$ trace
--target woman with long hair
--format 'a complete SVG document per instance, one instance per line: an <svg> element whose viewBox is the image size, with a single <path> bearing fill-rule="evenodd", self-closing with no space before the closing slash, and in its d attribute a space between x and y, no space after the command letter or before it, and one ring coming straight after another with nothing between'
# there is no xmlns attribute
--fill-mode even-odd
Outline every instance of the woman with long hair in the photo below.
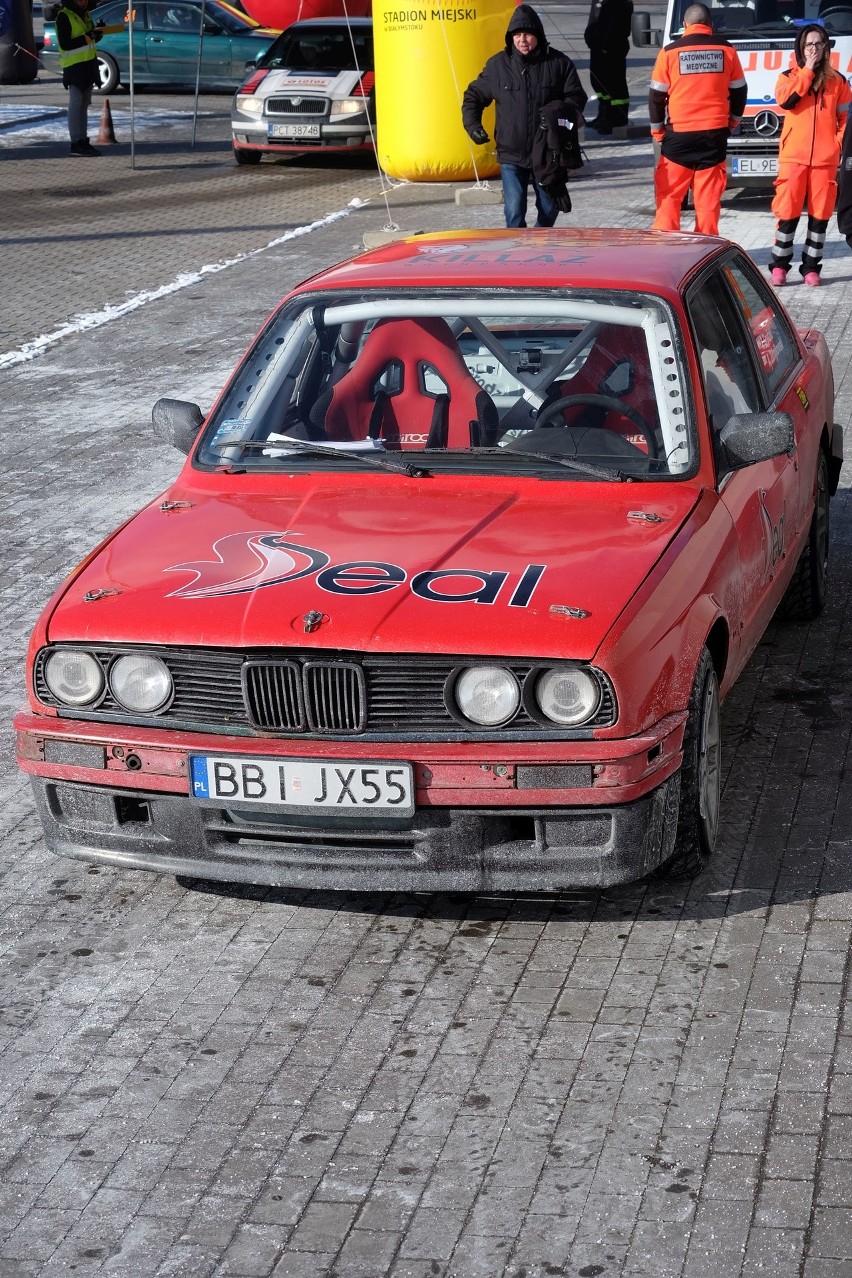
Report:
<svg viewBox="0 0 852 1278"><path fill-rule="evenodd" d="M779 151L779 167L772 210L778 220L771 262L771 282L778 287L784 284L792 261L795 230L803 208L807 206L808 226L799 270L808 286L819 287L826 228L837 199L836 174L852 91L846 79L831 67L828 35L821 23L811 23L801 29L795 43L795 66L782 73L777 82L774 96L785 115Z"/></svg>

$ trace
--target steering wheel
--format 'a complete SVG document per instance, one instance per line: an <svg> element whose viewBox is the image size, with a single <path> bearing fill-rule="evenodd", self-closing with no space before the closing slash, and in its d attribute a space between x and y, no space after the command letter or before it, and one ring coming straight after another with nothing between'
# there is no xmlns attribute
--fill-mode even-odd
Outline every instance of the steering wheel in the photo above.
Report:
<svg viewBox="0 0 852 1278"><path fill-rule="evenodd" d="M648 445L648 455L655 459L660 456L656 438L652 429L638 411L616 398L594 393L569 395L559 399L540 410L535 423L535 429L542 427L567 409L581 405L598 406L627 418L636 426Z"/></svg>

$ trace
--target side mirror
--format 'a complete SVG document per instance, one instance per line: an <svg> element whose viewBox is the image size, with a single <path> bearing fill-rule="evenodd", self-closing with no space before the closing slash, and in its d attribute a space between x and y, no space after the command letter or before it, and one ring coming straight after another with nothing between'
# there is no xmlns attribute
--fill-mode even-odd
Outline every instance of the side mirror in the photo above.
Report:
<svg viewBox="0 0 852 1278"><path fill-rule="evenodd" d="M218 35L222 34L222 28L214 22L206 20L203 24L203 31L205 35Z"/></svg>
<svg viewBox="0 0 852 1278"><path fill-rule="evenodd" d="M155 404L152 411L153 432L157 438L188 455L193 447L200 428L204 421L204 416L199 406L190 402L162 397Z"/></svg>
<svg viewBox="0 0 852 1278"><path fill-rule="evenodd" d="M792 456L796 447L794 424L791 415L785 412L767 412L763 413L742 413L731 416L720 433L719 440L723 457L731 469L738 469L785 454Z"/></svg>

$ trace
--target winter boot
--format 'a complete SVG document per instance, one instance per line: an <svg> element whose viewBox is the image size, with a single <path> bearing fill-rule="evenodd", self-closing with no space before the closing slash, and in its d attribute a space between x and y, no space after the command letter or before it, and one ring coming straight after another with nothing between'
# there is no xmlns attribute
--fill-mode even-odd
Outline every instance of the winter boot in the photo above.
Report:
<svg viewBox="0 0 852 1278"><path fill-rule="evenodd" d="M629 102L617 102L612 101L610 108L610 121L613 128L623 128L627 126L629 122Z"/></svg>
<svg viewBox="0 0 852 1278"><path fill-rule="evenodd" d="M612 134L611 107L608 99L598 98L598 114L594 121L590 122L589 126L602 135L608 135Z"/></svg>

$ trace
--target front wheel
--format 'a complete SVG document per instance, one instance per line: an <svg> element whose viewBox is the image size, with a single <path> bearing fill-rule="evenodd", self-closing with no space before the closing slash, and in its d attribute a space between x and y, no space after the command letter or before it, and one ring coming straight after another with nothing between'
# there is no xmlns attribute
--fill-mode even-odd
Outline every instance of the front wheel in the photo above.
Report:
<svg viewBox="0 0 852 1278"><path fill-rule="evenodd" d="M241 166L254 165L259 164L262 158L262 152L233 146L233 150L236 163Z"/></svg>
<svg viewBox="0 0 852 1278"><path fill-rule="evenodd" d="M721 722L718 679L708 650L703 648L691 692L683 745L683 759L680 776L680 802L674 852L660 869L665 877L695 874L707 863L715 847L718 831L721 801Z"/></svg>
<svg viewBox="0 0 852 1278"><path fill-rule="evenodd" d="M95 90L99 93L108 94L114 92L120 83L120 71L117 63L113 57L106 53L99 52L97 56L97 67L98 83Z"/></svg>

